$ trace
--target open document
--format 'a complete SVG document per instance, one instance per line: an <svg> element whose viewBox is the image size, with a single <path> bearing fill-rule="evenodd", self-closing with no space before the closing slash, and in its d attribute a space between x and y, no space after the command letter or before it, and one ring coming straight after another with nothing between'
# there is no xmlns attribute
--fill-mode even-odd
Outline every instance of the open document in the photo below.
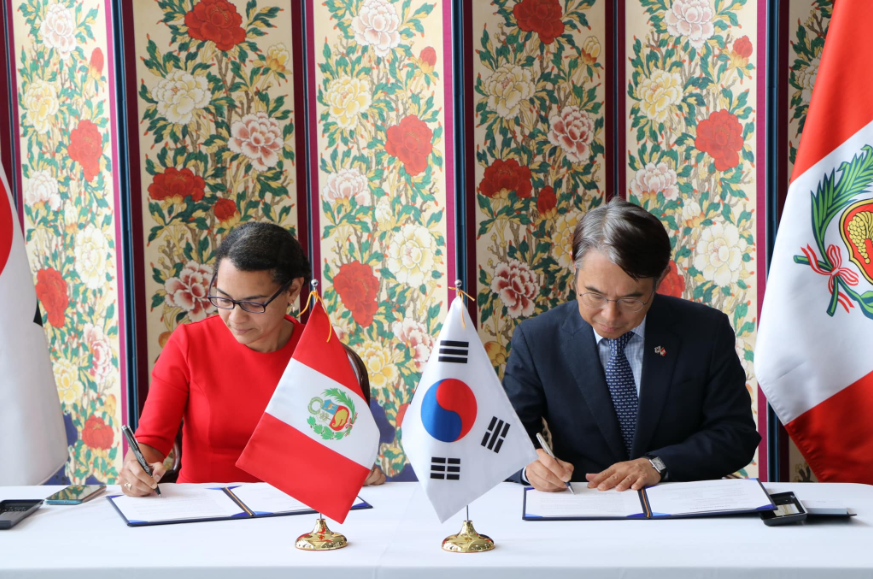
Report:
<svg viewBox="0 0 873 579"><path fill-rule="evenodd" d="M162 496L130 497L123 495L114 495L107 497L129 526L141 526L206 521L242 519L310 513L316 513L311 508L266 483L250 483L225 487L210 487L180 484L169 484L161 485ZM359 497L351 509L373 508Z"/></svg>
<svg viewBox="0 0 873 579"><path fill-rule="evenodd" d="M524 490L523 520L557 520L682 518L746 513L776 509L769 495L757 479L731 479L677 483L664 483L639 491L601 491L587 488L587 483L573 483L574 495L568 492L546 493L530 488Z"/></svg>

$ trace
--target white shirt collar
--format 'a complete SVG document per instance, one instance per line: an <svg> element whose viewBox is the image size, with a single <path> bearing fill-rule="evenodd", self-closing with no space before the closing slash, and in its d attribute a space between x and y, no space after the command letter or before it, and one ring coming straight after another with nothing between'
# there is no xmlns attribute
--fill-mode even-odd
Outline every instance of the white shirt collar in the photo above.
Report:
<svg viewBox="0 0 873 579"><path fill-rule="evenodd" d="M643 339L645 335L646 316L639 325L632 329L631 332ZM592 326L595 338L597 344L599 344L604 338L597 333Z"/></svg>

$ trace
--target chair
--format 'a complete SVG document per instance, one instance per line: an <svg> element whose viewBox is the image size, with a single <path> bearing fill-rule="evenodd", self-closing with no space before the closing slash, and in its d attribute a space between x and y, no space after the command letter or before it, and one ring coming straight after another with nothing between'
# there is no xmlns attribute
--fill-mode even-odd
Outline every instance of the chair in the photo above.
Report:
<svg viewBox="0 0 873 579"><path fill-rule="evenodd" d="M370 404L370 386L367 368L365 364L358 354L349 345L343 344L344 347L359 383L361 390L368 405ZM173 463L172 468L168 470L162 478L160 483L174 483L177 481L181 467L182 453L182 427L181 423L172 449Z"/></svg>

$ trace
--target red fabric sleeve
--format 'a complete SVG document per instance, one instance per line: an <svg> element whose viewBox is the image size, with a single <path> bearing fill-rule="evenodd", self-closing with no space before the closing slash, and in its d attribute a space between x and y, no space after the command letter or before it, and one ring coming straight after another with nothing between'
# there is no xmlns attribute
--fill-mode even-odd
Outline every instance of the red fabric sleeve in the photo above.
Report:
<svg viewBox="0 0 873 579"><path fill-rule="evenodd" d="M136 433L137 440L156 449L166 457L173 446L188 400L190 380L190 371L188 359L188 337L183 324L173 332L162 351L152 372L152 378L147 398Z"/></svg>

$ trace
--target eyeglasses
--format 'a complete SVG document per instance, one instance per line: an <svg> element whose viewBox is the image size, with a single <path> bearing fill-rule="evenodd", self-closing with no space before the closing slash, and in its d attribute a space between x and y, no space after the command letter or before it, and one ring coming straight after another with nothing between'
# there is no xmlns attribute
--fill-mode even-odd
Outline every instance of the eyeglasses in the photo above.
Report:
<svg viewBox="0 0 873 579"><path fill-rule="evenodd" d="M208 298L215 307L221 309L232 310L236 304L243 310L250 313L261 314L265 312L268 305L291 286L293 279L281 287L276 293L265 302L259 302L244 300L235 300L225 297L212 295L208 295ZM216 278L214 275L209 287L212 288Z"/></svg>
<svg viewBox="0 0 873 579"><path fill-rule="evenodd" d="M646 302L639 299L626 297L613 300L607 299L604 295L593 292L580 293L578 295L582 304L589 308L598 310L605 308L609 302L615 302L620 312L625 313L636 313L643 309L649 302L656 291L653 290L652 294Z"/></svg>

